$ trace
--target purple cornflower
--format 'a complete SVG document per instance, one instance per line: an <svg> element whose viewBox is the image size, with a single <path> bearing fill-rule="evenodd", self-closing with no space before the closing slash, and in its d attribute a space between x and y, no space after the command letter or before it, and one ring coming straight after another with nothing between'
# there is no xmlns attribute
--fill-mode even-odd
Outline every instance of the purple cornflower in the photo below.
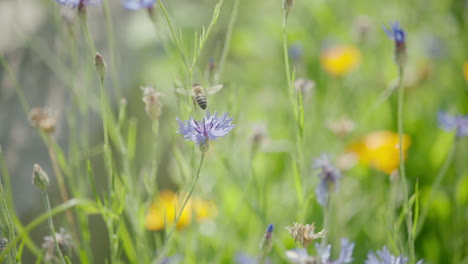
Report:
<svg viewBox="0 0 468 264"><path fill-rule="evenodd" d="M315 245L319 256L320 256L322 264L340 264L351 263L353 260L352 255L355 244L356 243L350 243L348 239L342 238L341 241L341 251L338 259L334 261L330 260L330 256L331 246L330 244L325 247L321 247L317 242Z"/></svg>
<svg viewBox="0 0 468 264"><path fill-rule="evenodd" d="M438 114L438 124L440 128L446 131L449 131L456 130L456 133L457 137L468 136L468 114L467 116L457 115L452 115L446 112L440 111Z"/></svg>
<svg viewBox="0 0 468 264"><path fill-rule="evenodd" d="M69 6L73 7L82 6L93 5L100 4L101 2L101 0L55 0L56 2L60 4Z"/></svg>
<svg viewBox="0 0 468 264"><path fill-rule="evenodd" d="M385 28L384 26L384 30L390 38L392 38L395 42L395 59L397 64L398 64L401 68L406 61L406 34L404 30L400 27L399 22L394 22L396 23L390 24L390 28Z"/></svg>
<svg viewBox="0 0 468 264"><path fill-rule="evenodd" d="M259 262L259 257L257 257L243 253L236 253L235 258L235 263L240 264L258 264ZM268 258L266 258L264 263L266 264L270 264L272 263L270 259Z"/></svg>
<svg viewBox="0 0 468 264"><path fill-rule="evenodd" d="M153 6L156 2L156 0L122 0L122 5L126 8L130 10L136 10L143 9L152 8Z"/></svg>
<svg viewBox="0 0 468 264"><path fill-rule="evenodd" d="M235 126L231 124L232 118L228 117L228 113L225 113L218 118L216 111L211 117L209 110L205 116L202 121L196 121L192 118L184 123L177 118L179 124L179 128L178 133L182 134L184 138L188 141L193 141L197 143L202 151L205 152L208 150L209 145L209 141L215 140L219 137L222 137L228 134L229 131Z"/></svg>
<svg viewBox="0 0 468 264"><path fill-rule="evenodd" d="M377 252L378 257L372 252L371 251L368 255L367 261L366 259L365 264L403 264L407 263L408 259L407 257L399 256L393 256L388 250L386 246L384 246L382 250ZM416 264L423 264L423 260L419 260Z"/></svg>
<svg viewBox="0 0 468 264"><path fill-rule="evenodd" d="M328 201L329 191L335 191L338 187L339 181L342 177L341 171L332 165L329 158L327 154L323 154L314 160L313 169L322 169L318 175L321 180L319 184L316 189L317 201L320 205L325 206Z"/></svg>

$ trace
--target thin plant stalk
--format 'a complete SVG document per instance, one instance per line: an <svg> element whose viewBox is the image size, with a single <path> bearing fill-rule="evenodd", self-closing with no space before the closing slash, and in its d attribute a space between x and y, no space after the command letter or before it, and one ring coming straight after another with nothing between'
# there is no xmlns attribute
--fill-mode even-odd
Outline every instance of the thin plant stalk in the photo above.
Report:
<svg viewBox="0 0 468 264"><path fill-rule="evenodd" d="M205 157L205 152L201 152L201 156L199 164L197 171L193 180L193 183L188 194L183 203L181 208L178 213L170 230L167 234L166 237L165 242L162 249L160 253L153 263L160 263L161 258L164 256L166 249L167 251L167 246L172 235L183 212L186 206L192 195L198 181L200 175L201 169L203 165Z"/></svg>
<svg viewBox="0 0 468 264"><path fill-rule="evenodd" d="M412 211L410 207L408 193L408 185L405 170L404 150L403 145L403 133L404 135L403 118L404 88L403 81L404 73L404 69L403 65L398 65L398 124L399 146L399 170L402 181L403 188L404 202L404 209L407 213L406 218L407 229L408 241L410 252L410 263L414 263L415 257L414 238L412 234Z"/></svg>
<svg viewBox="0 0 468 264"><path fill-rule="evenodd" d="M56 233L55 228L53 223L53 219L51 213L51 208L49 198L47 191L48 190L42 189L41 191L43 198L44 204L46 208L46 212L50 213L49 214L48 222L51 234L55 245L55 249L59 257L61 263L67 263L61 250L56 239Z"/></svg>

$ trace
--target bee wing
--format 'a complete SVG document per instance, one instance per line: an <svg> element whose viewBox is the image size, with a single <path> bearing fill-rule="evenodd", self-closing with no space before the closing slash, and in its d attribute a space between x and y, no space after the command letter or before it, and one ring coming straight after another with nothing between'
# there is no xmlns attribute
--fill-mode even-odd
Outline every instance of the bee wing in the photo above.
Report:
<svg viewBox="0 0 468 264"><path fill-rule="evenodd" d="M180 94L192 96L192 91L184 89L185 88L174 88L174 91Z"/></svg>
<svg viewBox="0 0 468 264"><path fill-rule="evenodd" d="M221 84L217 85L215 85L211 87L206 89L207 94L213 94L217 92L223 88L223 85Z"/></svg>

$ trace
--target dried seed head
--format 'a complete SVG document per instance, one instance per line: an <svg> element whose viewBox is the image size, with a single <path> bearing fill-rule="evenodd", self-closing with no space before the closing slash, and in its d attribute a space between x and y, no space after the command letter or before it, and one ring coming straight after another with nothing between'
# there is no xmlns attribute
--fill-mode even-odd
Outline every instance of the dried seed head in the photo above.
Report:
<svg viewBox="0 0 468 264"><path fill-rule="evenodd" d="M101 82L103 82L105 74L107 70L107 66L104 59L100 53L98 52L97 51L95 58L95 64L96 70L101 80Z"/></svg>
<svg viewBox="0 0 468 264"><path fill-rule="evenodd" d="M8 242L8 239L6 238L1 238L0 241L0 251L3 250L5 250L7 246Z"/></svg>
<svg viewBox="0 0 468 264"><path fill-rule="evenodd" d="M38 164L34 164L33 175L33 184L38 188L42 190L46 189L49 184L49 178L48 176Z"/></svg>
<svg viewBox="0 0 468 264"><path fill-rule="evenodd" d="M294 5L294 0L284 0L283 4L283 8L286 14L286 17L289 13L289 12Z"/></svg>
<svg viewBox="0 0 468 264"><path fill-rule="evenodd" d="M305 248L314 240L320 238L324 237L326 233L325 230L323 230L317 233L314 233L315 229L315 223L303 225L302 224L294 223L294 226L285 228L288 230L295 241L298 242Z"/></svg>
<svg viewBox="0 0 468 264"><path fill-rule="evenodd" d="M55 233L55 240L56 240L60 250L62 251L63 255L71 255L73 248L73 242L70 234L66 233L64 228L60 228L60 232L59 233ZM48 236L44 237L44 243L42 244L42 248L44 248L46 252L45 255L45 260L48 261L56 260L57 259L59 254L56 251L54 239L52 236Z"/></svg>
<svg viewBox="0 0 468 264"><path fill-rule="evenodd" d="M310 98L316 85L314 81L302 78L295 80L295 86L296 92L301 93L302 93L303 98L306 99Z"/></svg>
<svg viewBox="0 0 468 264"><path fill-rule="evenodd" d="M152 120L156 120L160 117L161 113L162 104L160 100L159 101L159 97L163 96L163 94L159 92L155 92L157 91L151 85L147 85L147 86L141 88L143 92L143 97L142 99L145 104L145 109L147 114Z"/></svg>
<svg viewBox="0 0 468 264"><path fill-rule="evenodd" d="M331 131L337 136L339 137L343 137L347 135L352 132L355 128L355 123L350 119L346 117L343 117L337 120L327 122L327 128Z"/></svg>
<svg viewBox="0 0 468 264"><path fill-rule="evenodd" d="M32 125L40 129L45 132L45 133L50 134L54 132L56 127L56 118L54 114L52 114L50 110L43 108L32 108L29 114L29 120L31 124Z"/></svg>

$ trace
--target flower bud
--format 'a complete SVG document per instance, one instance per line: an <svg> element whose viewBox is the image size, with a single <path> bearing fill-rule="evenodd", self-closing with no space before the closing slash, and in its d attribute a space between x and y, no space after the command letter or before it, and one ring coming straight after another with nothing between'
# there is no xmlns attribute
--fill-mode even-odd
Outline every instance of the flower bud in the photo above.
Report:
<svg viewBox="0 0 468 264"><path fill-rule="evenodd" d="M294 0L284 0L283 4L283 8L286 14L286 16L288 15L290 10L294 5Z"/></svg>
<svg viewBox="0 0 468 264"><path fill-rule="evenodd" d="M272 237L272 233L275 225L271 224L268 227L266 232L260 244L260 246L261 254L266 255L271 251L273 243Z"/></svg>
<svg viewBox="0 0 468 264"><path fill-rule="evenodd" d="M147 85L149 86L142 87L143 92L143 96L142 100L145 104L145 109L147 114L153 121L157 120L160 116L162 112L161 110L162 108L162 104L159 98L160 97L164 95L160 92L156 92L156 91L151 85Z"/></svg>
<svg viewBox="0 0 468 264"><path fill-rule="evenodd" d="M107 67L104 59L100 53L98 52L97 51L95 58L95 64L96 70L99 75L101 79L101 82L103 82L105 74L107 70Z"/></svg>
<svg viewBox="0 0 468 264"><path fill-rule="evenodd" d="M6 238L1 238L0 241L0 251L3 250L5 250L7 246L8 242L8 239Z"/></svg>
<svg viewBox="0 0 468 264"><path fill-rule="evenodd" d="M46 189L49 184L49 178L48 176L38 164L34 164L33 175L33 184L37 187L42 190Z"/></svg>

